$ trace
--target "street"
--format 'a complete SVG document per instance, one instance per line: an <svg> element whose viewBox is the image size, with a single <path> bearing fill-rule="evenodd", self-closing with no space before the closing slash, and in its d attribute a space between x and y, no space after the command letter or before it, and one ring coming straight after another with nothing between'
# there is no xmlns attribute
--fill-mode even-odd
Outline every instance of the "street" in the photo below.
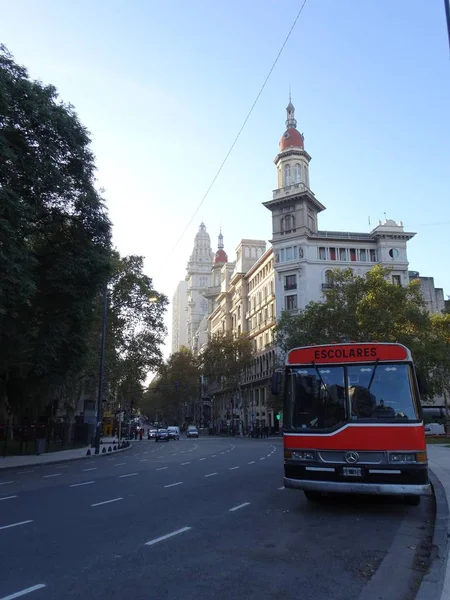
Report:
<svg viewBox="0 0 450 600"><path fill-rule="evenodd" d="M283 489L282 440L256 440L207 437L189 440L183 439L161 444L146 440L134 442L129 450L109 456L98 456L59 464L0 471L0 531L1 559L0 600L16 598L23 591L26 598L53 600L69 599L106 600L157 598L183 599L220 598L267 599L282 596L287 600L356 599L388 551L402 522L411 518L411 528L424 529L422 522L432 519L431 500L426 499L419 507L409 507L398 501L349 499L316 505L307 503L302 493Z"/></svg>

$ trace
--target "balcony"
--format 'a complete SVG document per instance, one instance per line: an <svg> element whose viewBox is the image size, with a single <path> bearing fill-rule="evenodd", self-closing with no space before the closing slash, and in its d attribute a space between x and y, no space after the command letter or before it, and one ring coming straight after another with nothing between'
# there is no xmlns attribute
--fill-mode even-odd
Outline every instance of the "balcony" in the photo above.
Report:
<svg viewBox="0 0 450 600"><path fill-rule="evenodd" d="M322 283L322 290L324 291L332 289L334 286L334 284L332 283Z"/></svg>
<svg viewBox="0 0 450 600"><path fill-rule="evenodd" d="M297 285L296 283L294 284L287 284L284 286L284 290L287 291L291 290L295 290L297 289Z"/></svg>

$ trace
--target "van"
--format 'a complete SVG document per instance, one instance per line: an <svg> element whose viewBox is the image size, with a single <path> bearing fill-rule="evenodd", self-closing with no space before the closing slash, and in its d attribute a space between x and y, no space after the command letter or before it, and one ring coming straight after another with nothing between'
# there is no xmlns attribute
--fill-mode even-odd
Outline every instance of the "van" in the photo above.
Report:
<svg viewBox="0 0 450 600"><path fill-rule="evenodd" d="M169 426L168 429L169 438L172 439L179 440L180 438L180 430L178 426Z"/></svg>

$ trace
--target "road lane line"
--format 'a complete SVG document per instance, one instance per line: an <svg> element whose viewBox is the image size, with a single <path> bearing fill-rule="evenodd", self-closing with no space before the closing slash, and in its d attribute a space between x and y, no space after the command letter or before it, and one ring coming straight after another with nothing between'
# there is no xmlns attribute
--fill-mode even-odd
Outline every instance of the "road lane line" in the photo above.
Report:
<svg viewBox="0 0 450 600"><path fill-rule="evenodd" d="M158 471L165 470L169 467L162 467L155 469Z"/></svg>
<svg viewBox="0 0 450 600"><path fill-rule="evenodd" d="M127 464L124 462L123 463L119 463L114 465L114 467L123 466Z"/></svg>
<svg viewBox="0 0 450 600"><path fill-rule="evenodd" d="M265 457L261 457L260 460L265 460Z"/></svg>
<svg viewBox="0 0 450 600"><path fill-rule="evenodd" d="M216 454L215 454L213 455L212 456L212 457L216 457Z"/></svg>
<svg viewBox="0 0 450 600"><path fill-rule="evenodd" d="M247 463L250 464L248 465L253 464L255 463L255 461L251 461Z"/></svg>
<svg viewBox="0 0 450 600"><path fill-rule="evenodd" d="M206 478L211 477L219 474L217 472L213 472L213 473L208 474L204 476Z"/></svg>
<svg viewBox="0 0 450 600"><path fill-rule="evenodd" d="M188 531L192 529L191 527L184 527L180 529L172 532L163 536L151 540L145 544L150 546L170 538L180 534Z"/></svg>
<svg viewBox="0 0 450 600"><path fill-rule="evenodd" d="M135 473L125 474L118 477L120 478L124 478L138 475L138 473L137 472L133 472Z"/></svg>
<svg viewBox="0 0 450 600"><path fill-rule="evenodd" d="M56 473L54 474L44 475L43 478L50 478L60 476L63 474L61 473Z"/></svg>
<svg viewBox="0 0 450 600"><path fill-rule="evenodd" d="M147 462L150 460L148 459L140 459L140 462Z"/></svg>
<svg viewBox="0 0 450 600"><path fill-rule="evenodd" d="M19 496L15 495L11 495L13 496L2 497L1 496L0 501L16 498Z"/></svg>
<svg viewBox="0 0 450 600"><path fill-rule="evenodd" d="M35 585L15 593L11 594L0 599L1 600L13 600L38 590L46 587L46 585L44 584L37 584Z"/></svg>
<svg viewBox="0 0 450 600"><path fill-rule="evenodd" d="M26 471L21 471L17 473L20 474L31 473L35 471L33 470L24 470Z"/></svg>
<svg viewBox="0 0 450 600"><path fill-rule="evenodd" d="M168 488L176 486L183 484L183 482L176 482L178 483L168 484L170 485L165 485L164 488Z"/></svg>
<svg viewBox="0 0 450 600"><path fill-rule="evenodd" d="M32 520L26 520L28 521L24 521L15 523L9 525L3 526L0 527L0 530L7 529L14 527L20 526L26 524L31 523L34 521Z"/></svg>
<svg viewBox="0 0 450 600"><path fill-rule="evenodd" d="M84 472L93 471L93 470L97 470L97 467L93 467L91 468L83 469Z"/></svg>
<svg viewBox="0 0 450 600"><path fill-rule="evenodd" d="M4 485L13 483L13 481L7 481L3 482L0 482L0 485Z"/></svg>
<svg viewBox="0 0 450 600"><path fill-rule="evenodd" d="M181 466L182 466L190 464L190 461L182 463L181 462Z"/></svg>
<svg viewBox="0 0 450 600"><path fill-rule="evenodd" d="M226 452L221 452L221 456L222 455Z"/></svg>
<svg viewBox="0 0 450 600"><path fill-rule="evenodd" d="M234 470L239 469L239 466L236 466L229 468L229 470Z"/></svg>
<svg viewBox="0 0 450 600"><path fill-rule="evenodd" d="M118 498L112 499L110 500L97 503L91 504L91 507L95 507L107 504L112 503L123 500L122 496Z"/></svg>
<svg viewBox="0 0 450 600"><path fill-rule="evenodd" d="M250 502L246 502L229 509L230 512L233 512L238 510L246 506L250 505Z"/></svg>
<svg viewBox="0 0 450 600"><path fill-rule="evenodd" d="M282 487L277 488L277 490L284 490L285 488L285 486L280 486Z"/></svg>
<svg viewBox="0 0 450 600"><path fill-rule="evenodd" d="M204 457L197 460L202 461L206 460L206 458Z"/></svg>
<svg viewBox="0 0 450 600"><path fill-rule="evenodd" d="M143 453L145 455L149 453L150 452L146 451Z"/></svg>
<svg viewBox="0 0 450 600"><path fill-rule="evenodd" d="M70 487L76 487L88 485L96 483L94 482L96 481L92 480L91 481L79 483L77 484L71 484Z"/></svg>

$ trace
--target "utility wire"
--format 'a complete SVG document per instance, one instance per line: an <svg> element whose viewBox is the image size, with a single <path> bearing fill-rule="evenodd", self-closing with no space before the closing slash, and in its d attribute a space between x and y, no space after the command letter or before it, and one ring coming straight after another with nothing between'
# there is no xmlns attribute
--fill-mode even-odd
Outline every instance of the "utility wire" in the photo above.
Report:
<svg viewBox="0 0 450 600"><path fill-rule="evenodd" d="M238 140L250 117L261 95L264 90L269 79L292 33L303 10L307 0L304 0L302 4L274 61L245 119L235 138L218 169L205 193L195 211L169 254L171 256L184 236L189 227L209 194L209 193L224 167Z"/></svg>

